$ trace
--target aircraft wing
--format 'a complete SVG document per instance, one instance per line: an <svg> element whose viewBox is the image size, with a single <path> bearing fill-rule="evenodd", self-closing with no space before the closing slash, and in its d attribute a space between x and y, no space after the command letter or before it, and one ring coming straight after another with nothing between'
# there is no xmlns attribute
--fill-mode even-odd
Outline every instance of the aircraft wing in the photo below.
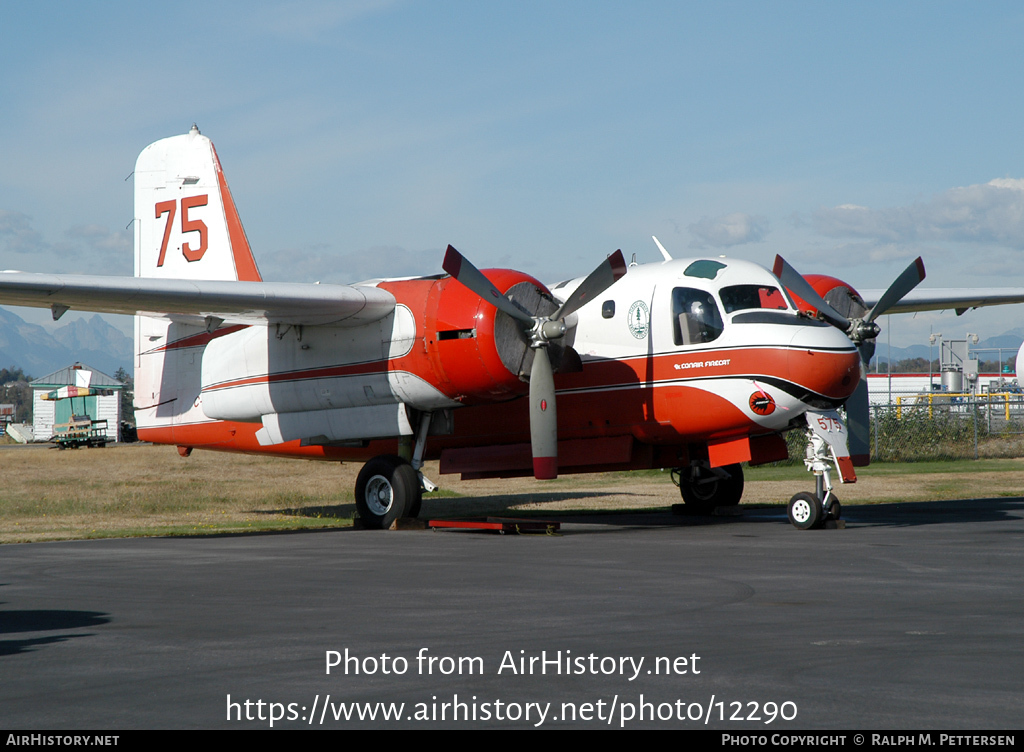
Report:
<svg viewBox="0 0 1024 752"><path fill-rule="evenodd" d="M34 307L50 307L56 319L68 309L132 315L148 315L210 327L212 323L263 325L273 324L358 326L384 317L394 309L396 300L389 292L370 286L352 286L324 284L189 280L156 278L42 274L5 271L0 273L0 304Z"/></svg>
<svg viewBox="0 0 1024 752"><path fill-rule="evenodd" d="M937 288L933 289L913 289L884 313L904 313L937 310L955 310L959 315L972 308L1020 303L1024 303L1024 288ZM869 310L879 299L885 290L866 290L860 292Z"/></svg>

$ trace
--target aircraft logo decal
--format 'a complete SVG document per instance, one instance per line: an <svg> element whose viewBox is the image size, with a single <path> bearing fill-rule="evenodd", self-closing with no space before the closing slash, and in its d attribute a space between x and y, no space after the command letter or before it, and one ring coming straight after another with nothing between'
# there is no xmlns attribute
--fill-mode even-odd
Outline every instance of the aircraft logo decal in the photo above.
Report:
<svg viewBox="0 0 1024 752"><path fill-rule="evenodd" d="M633 336L638 339L643 339L647 336L649 328L649 310L646 304L642 300L638 300L631 305L626 319L630 331Z"/></svg>
<svg viewBox="0 0 1024 752"><path fill-rule="evenodd" d="M776 405L772 397L765 392L760 391L752 394L749 399L749 407L754 413L762 416L766 416L770 415L775 411Z"/></svg>

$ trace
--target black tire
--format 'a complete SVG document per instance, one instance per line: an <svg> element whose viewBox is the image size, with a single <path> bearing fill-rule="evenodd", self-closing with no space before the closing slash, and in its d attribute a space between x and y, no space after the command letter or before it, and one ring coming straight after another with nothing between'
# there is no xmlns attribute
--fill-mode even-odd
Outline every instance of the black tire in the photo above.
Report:
<svg viewBox="0 0 1024 752"><path fill-rule="evenodd" d="M408 505L404 516L410 518L417 518L421 511L423 488L418 472L413 469L413 482L415 486L415 492L410 504Z"/></svg>
<svg viewBox="0 0 1024 752"><path fill-rule="evenodd" d="M409 463L399 457L386 455L374 458L365 464L358 475L355 488L355 500L358 513L365 526L378 529L389 528L394 521L403 516L415 506L421 492L418 476Z"/></svg>
<svg viewBox="0 0 1024 752"><path fill-rule="evenodd" d="M828 514L829 519L838 520L841 518L841 505L839 499L834 494L830 494L830 498L831 502L829 507Z"/></svg>
<svg viewBox="0 0 1024 752"><path fill-rule="evenodd" d="M821 501L816 495L804 492L794 495L789 502L787 510L789 520L797 529L807 530L819 527L823 523L824 513Z"/></svg>
<svg viewBox="0 0 1024 752"><path fill-rule="evenodd" d="M681 496L687 508L698 514L710 514L717 506L732 506L739 503L743 493L744 483L742 468L739 463L720 468L729 474L728 478L716 477L709 468L686 468L680 473L679 486Z"/></svg>

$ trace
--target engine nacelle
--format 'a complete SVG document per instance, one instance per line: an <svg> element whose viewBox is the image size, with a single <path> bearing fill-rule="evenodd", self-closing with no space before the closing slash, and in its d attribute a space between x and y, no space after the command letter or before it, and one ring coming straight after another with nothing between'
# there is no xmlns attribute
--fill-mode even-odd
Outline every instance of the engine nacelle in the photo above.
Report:
<svg viewBox="0 0 1024 752"><path fill-rule="evenodd" d="M477 404L505 400L524 394L528 388L526 383L532 364L533 353L521 325L451 277L435 280L413 280L381 283L380 287L389 291L415 312L417 323L417 341L411 353L401 361L452 399L464 404ZM513 270L491 269L484 272L494 285L532 315L551 315L558 307L545 287L530 276ZM564 348L562 344L553 344L549 349L553 367L558 368Z"/></svg>
<svg viewBox="0 0 1024 752"><path fill-rule="evenodd" d="M821 297L840 314L849 319L861 318L869 311L858 292L850 285L834 277L826 275L808 274L803 277ZM808 312L814 315L818 313L817 309L789 291L799 310Z"/></svg>
<svg viewBox="0 0 1024 752"><path fill-rule="evenodd" d="M202 408L208 418L268 424L264 416L359 409L398 404L425 411L510 399L526 392L533 353L520 325L450 277L380 283L398 300L395 310L383 319L356 327L332 326L254 326L216 336L204 349L202 364ZM550 314L558 308L544 286L527 275L509 270L488 270L488 275L496 286L533 314ZM557 367L563 347L550 347L553 364Z"/></svg>
<svg viewBox="0 0 1024 752"><path fill-rule="evenodd" d="M202 359L201 396L204 414L214 419L259 422L263 415L352 408L406 402L425 409L452 405L436 390L403 373L390 371L389 363L407 354L413 349L416 338L416 321L407 306L398 305L387 317L358 327L322 326L295 327L286 325L252 326L214 338L206 347Z"/></svg>

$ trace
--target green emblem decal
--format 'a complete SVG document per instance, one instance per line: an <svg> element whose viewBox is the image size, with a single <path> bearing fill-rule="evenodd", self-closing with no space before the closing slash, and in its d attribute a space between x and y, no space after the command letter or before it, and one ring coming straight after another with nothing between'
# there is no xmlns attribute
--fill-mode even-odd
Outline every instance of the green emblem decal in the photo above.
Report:
<svg viewBox="0 0 1024 752"><path fill-rule="evenodd" d="M642 339L647 336L649 329L649 310L646 304L642 301L638 300L631 305L628 312L627 319L628 326L631 333L636 339Z"/></svg>

